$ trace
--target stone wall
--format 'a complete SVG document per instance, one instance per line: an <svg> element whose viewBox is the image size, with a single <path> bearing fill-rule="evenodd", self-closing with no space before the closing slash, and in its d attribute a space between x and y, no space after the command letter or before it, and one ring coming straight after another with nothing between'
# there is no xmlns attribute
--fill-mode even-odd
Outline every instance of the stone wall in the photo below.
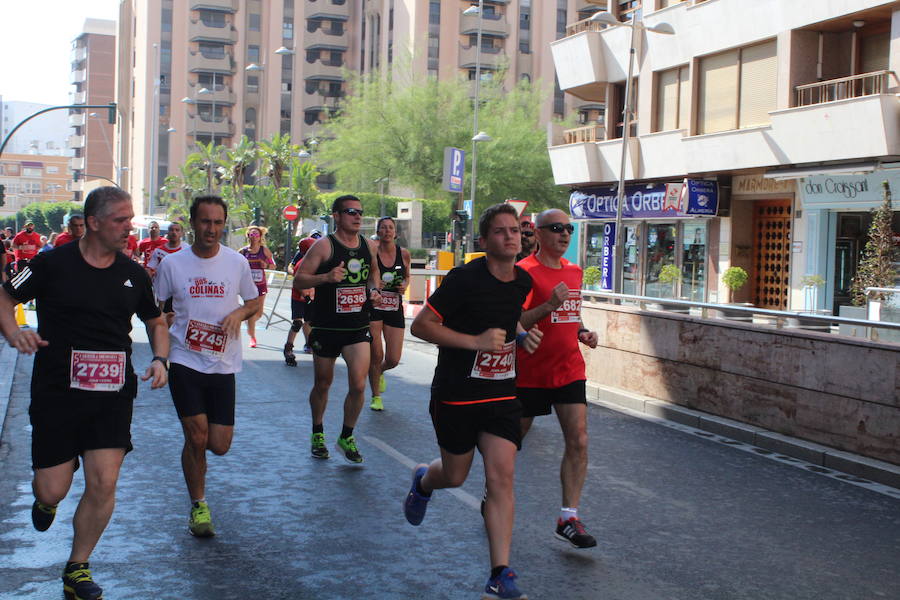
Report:
<svg viewBox="0 0 900 600"><path fill-rule="evenodd" d="M900 463L900 346L822 333L783 329L595 303L585 302L582 315L586 326L598 332L600 342L595 350L584 349L588 381L655 398L891 463Z"/></svg>

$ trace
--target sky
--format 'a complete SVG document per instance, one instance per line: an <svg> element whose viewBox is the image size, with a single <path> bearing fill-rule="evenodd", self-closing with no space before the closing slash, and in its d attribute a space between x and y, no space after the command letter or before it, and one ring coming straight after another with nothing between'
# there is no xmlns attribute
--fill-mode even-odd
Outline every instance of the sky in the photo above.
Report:
<svg viewBox="0 0 900 600"><path fill-rule="evenodd" d="M69 92L74 89L69 80L71 72L70 56L72 40L82 32L85 18L117 20L119 0L0 0L4 19L3 33L0 37L0 84L0 95L6 101L24 101L55 105L69 104Z"/></svg>

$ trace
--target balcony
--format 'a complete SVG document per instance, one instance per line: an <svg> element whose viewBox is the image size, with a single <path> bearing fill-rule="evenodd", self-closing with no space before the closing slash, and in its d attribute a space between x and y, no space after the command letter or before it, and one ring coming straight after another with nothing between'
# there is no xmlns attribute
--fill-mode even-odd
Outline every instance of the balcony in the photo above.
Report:
<svg viewBox="0 0 900 600"><path fill-rule="evenodd" d="M620 82L625 80L627 69L627 52L623 52L621 58L616 56L610 47L619 47L622 43L627 48L628 41L626 27L617 27L600 32L593 24L582 21L569 26L580 31L551 43L551 50L559 83L561 89L583 100L602 103L605 99L606 87L609 82Z"/></svg>
<svg viewBox="0 0 900 600"><path fill-rule="evenodd" d="M211 72L232 74L234 70L234 60L227 52L224 56L217 58L212 58L206 57L198 51L190 51L188 62L190 72Z"/></svg>
<svg viewBox="0 0 900 600"><path fill-rule="evenodd" d="M501 15L486 15L482 21L482 34L506 37L509 35L509 25L505 14ZM461 15L460 20L460 33L464 35L476 34L479 26L479 15Z"/></svg>
<svg viewBox="0 0 900 600"><path fill-rule="evenodd" d="M199 19L191 19L189 27L189 40L194 42L201 41L207 41L218 42L228 44L235 44L237 40L237 32L233 25L227 23L221 27L210 25Z"/></svg>
<svg viewBox="0 0 900 600"><path fill-rule="evenodd" d="M597 124L570 129L564 131L564 144L569 144L590 142L605 141L605 126Z"/></svg>
<svg viewBox="0 0 900 600"><path fill-rule="evenodd" d="M78 70L72 71L70 81L72 84L76 84L83 83L86 79L86 70L82 69Z"/></svg>
<svg viewBox="0 0 900 600"><path fill-rule="evenodd" d="M886 93L891 86L891 82L896 80L896 76L893 71L879 71L798 86L795 89L795 105L799 107L846 99Z"/></svg>
<svg viewBox="0 0 900 600"><path fill-rule="evenodd" d="M74 157L69 160L70 169L75 170L85 170L85 157Z"/></svg>
<svg viewBox="0 0 900 600"><path fill-rule="evenodd" d="M313 49L318 48L340 50L347 50L349 42L349 37L346 32L339 34L326 33L330 30L324 30L320 28L313 32L303 31L303 37L304 49Z"/></svg>
<svg viewBox="0 0 900 600"><path fill-rule="evenodd" d="M207 9L212 10L217 10L225 12L233 13L237 11L237 4L238 0L192 0L190 3L190 9L193 10Z"/></svg>
<svg viewBox="0 0 900 600"><path fill-rule="evenodd" d="M71 51L70 60L73 63L78 63L86 59L87 55L87 51L86 47L76 47Z"/></svg>
<svg viewBox="0 0 900 600"><path fill-rule="evenodd" d="M68 118L68 122L70 126L75 127L84 126L86 122L86 118L85 113L82 112L70 114Z"/></svg>
<svg viewBox="0 0 900 600"><path fill-rule="evenodd" d="M86 102L87 94L84 90L80 92L73 92L71 95L73 105L74 104L85 104Z"/></svg>
<svg viewBox="0 0 900 600"><path fill-rule="evenodd" d="M223 105L232 105L236 103L236 96L230 86L225 86L220 84L215 86L215 90L211 93L198 93L200 89L211 89L196 82L189 82L189 96L197 101L201 103L213 103Z"/></svg>
<svg viewBox="0 0 900 600"><path fill-rule="evenodd" d="M68 136L67 141L67 147L72 149L77 148L83 148L85 144L85 136L81 135L73 135Z"/></svg>
<svg viewBox="0 0 900 600"><path fill-rule="evenodd" d="M316 10L306 15L306 19L317 19L321 18L346 21L349 20L351 2L347 1L340 5L334 4L327 0L323 0L321 3L308 5L308 10Z"/></svg>
<svg viewBox="0 0 900 600"><path fill-rule="evenodd" d="M212 136L214 133L216 136L231 137L234 135L235 128L234 123L224 116L220 116L217 121L205 120L194 115L188 116L187 134L192 136L197 135L207 135Z"/></svg>
<svg viewBox="0 0 900 600"><path fill-rule="evenodd" d="M482 68L496 69L506 62L507 58L503 48L495 46L488 48L483 47L479 53L474 45L467 47L460 44L459 55L459 68L475 68L476 64L476 54L479 54L478 58Z"/></svg>
<svg viewBox="0 0 900 600"><path fill-rule="evenodd" d="M342 67L329 65L320 61L316 61L312 63L304 63L302 69L304 79L321 79L333 81L343 81Z"/></svg>

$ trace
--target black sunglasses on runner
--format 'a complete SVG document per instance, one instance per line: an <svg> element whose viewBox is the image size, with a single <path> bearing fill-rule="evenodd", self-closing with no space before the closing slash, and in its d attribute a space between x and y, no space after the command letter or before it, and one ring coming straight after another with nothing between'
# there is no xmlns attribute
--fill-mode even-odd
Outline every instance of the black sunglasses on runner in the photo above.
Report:
<svg viewBox="0 0 900 600"><path fill-rule="evenodd" d="M350 208L345 208L340 211L340 212L347 215L354 216L358 215L361 216L363 215L363 211L362 209Z"/></svg>
<svg viewBox="0 0 900 600"><path fill-rule="evenodd" d="M524 230L522 232L521 230L521 235L527 237L533 237L534 235L534 231Z"/></svg>
<svg viewBox="0 0 900 600"><path fill-rule="evenodd" d="M537 228L543 229L547 229L554 233L558 234L563 232L563 230L567 231L571 235L574 231L575 227L570 223L565 224L561 223L551 223L553 224L542 225Z"/></svg>

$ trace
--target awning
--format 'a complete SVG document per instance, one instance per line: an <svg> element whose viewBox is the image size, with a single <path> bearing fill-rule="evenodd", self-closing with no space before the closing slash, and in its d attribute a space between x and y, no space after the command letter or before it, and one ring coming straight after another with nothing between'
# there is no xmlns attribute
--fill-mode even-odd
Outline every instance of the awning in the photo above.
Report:
<svg viewBox="0 0 900 600"><path fill-rule="evenodd" d="M871 162L849 164L794 168L770 170L764 174L764 178L778 180L799 179L814 175L839 175L862 174L869 173L875 171L878 163Z"/></svg>

